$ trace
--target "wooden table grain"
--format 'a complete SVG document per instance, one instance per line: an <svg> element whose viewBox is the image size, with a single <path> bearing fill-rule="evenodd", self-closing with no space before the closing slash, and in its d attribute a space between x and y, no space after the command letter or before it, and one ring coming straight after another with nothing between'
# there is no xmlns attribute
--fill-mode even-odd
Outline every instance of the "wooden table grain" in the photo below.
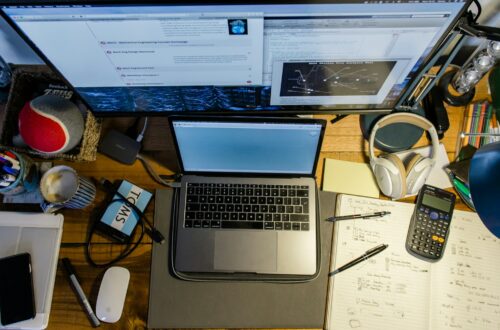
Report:
<svg viewBox="0 0 500 330"><path fill-rule="evenodd" d="M63 210L65 219L60 256L70 258L81 280L81 284L93 307L95 305L100 282L105 269L91 267L85 258L84 247L89 228L89 224L95 211L103 202L105 195L102 189L98 189L97 198L91 206L83 210ZM146 238L132 255L117 264L130 269L131 279L122 317L116 324L104 324L100 327L108 329L141 329L146 327L147 319L151 254L152 247L150 238ZM314 116L325 119L328 123L317 170L317 185L321 186L324 159L329 158L359 162L367 162L368 143L363 139L359 126L359 115L351 115L334 124L330 124L331 115ZM92 327L72 290L62 267L58 266L48 329L85 329ZM65 164L73 167L82 175L96 179L105 178L111 181L125 179L151 191L162 187L151 179L139 161L132 165L122 165L100 154L95 162L85 163L56 162L56 164ZM159 174L171 174L177 171L176 155L172 145L166 119L159 117L150 118L150 126L144 141L145 155L152 163ZM463 116L463 107L448 107L451 128L446 132L443 141L451 161L455 156L457 139ZM108 238L96 237L93 250L97 260L104 260L118 253L121 247L109 243ZM133 119L105 119L104 127L125 127L133 122ZM484 80L478 87L475 100L488 99L488 88ZM146 215L153 219L154 201L147 210ZM428 145L424 135L416 146ZM469 210L459 199L457 209ZM413 202L415 198L408 198L403 201Z"/></svg>

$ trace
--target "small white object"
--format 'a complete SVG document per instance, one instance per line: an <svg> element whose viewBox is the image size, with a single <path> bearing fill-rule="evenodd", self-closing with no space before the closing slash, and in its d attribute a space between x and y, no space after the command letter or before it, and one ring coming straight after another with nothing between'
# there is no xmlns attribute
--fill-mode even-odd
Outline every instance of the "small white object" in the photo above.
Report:
<svg viewBox="0 0 500 330"><path fill-rule="evenodd" d="M126 268L120 267L110 267L105 273L100 286L96 304L96 314L99 319L104 322L111 323L117 322L121 316L126 296L130 277L130 273Z"/></svg>

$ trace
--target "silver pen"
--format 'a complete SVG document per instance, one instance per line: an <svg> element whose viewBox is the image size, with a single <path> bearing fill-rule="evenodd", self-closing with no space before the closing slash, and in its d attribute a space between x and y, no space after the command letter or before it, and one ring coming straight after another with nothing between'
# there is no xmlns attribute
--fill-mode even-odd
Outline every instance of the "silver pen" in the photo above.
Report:
<svg viewBox="0 0 500 330"><path fill-rule="evenodd" d="M100 326L100 322L97 317L93 311L91 306L82 289L76 277L75 271L69 259L67 258L63 258L63 264L68 274L69 279L71 284L75 290L77 297L82 304L86 313L89 318L91 322L93 327L97 327Z"/></svg>

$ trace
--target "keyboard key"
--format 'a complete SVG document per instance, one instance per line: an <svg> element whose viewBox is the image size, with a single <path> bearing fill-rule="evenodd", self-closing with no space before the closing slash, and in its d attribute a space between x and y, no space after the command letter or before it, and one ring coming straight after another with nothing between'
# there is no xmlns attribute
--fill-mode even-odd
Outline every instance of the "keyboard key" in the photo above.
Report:
<svg viewBox="0 0 500 330"><path fill-rule="evenodd" d="M263 229L264 227L262 222L246 221L222 221L221 224L221 228L232 229Z"/></svg>
<svg viewBox="0 0 500 330"><path fill-rule="evenodd" d="M283 225L285 230L291 230L291 223L289 222L285 222Z"/></svg>
<svg viewBox="0 0 500 330"><path fill-rule="evenodd" d="M301 214L291 214L290 217L291 217L291 221L309 222L309 215Z"/></svg>
<svg viewBox="0 0 500 330"><path fill-rule="evenodd" d="M292 223L292 230L296 231L300 230L300 223Z"/></svg>
<svg viewBox="0 0 500 330"><path fill-rule="evenodd" d="M196 217L196 213L194 212L186 212L185 217L186 220L194 220Z"/></svg>
<svg viewBox="0 0 500 330"><path fill-rule="evenodd" d="M257 213L256 216L256 220L259 221L263 221L264 215L261 213Z"/></svg>
<svg viewBox="0 0 500 330"><path fill-rule="evenodd" d="M274 225L276 230L282 230L283 228L283 223L281 222L276 222Z"/></svg>
<svg viewBox="0 0 500 330"><path fill-rule="evenodd" d="M308 231L309 229L309 223L301 223L301 230L304 231Z"/></svg>
<svg viewBox="0 0 500 330"><path fill-rule="evenodd" d="M184 224L184 227L187 228L192 228L193 224L191 220L186 220Z"/></svg>
<svg viewBox="0 0 500 330"><path fill-rule="evenodd" d="M281 214L273 214L273 221L281 221Z"/></svg>
<svg viewBox="0 0 500 330"><path fill-rule="evenodd" d="M202 222L202 228L209 228L210 226L210 221L204 220Z"/></svg>
<svg viewBox="0 0 500 330"><path fill-rule="evenodd" d="M239 213L239 220L246 220L247 218L246 213Z"/></svg>
<svg viewBox="0 0 500 330"><path fill-rule="evenodd" d="M187 204L186 205L186 211L199 211L200 209L200 204L197 204L189 203Z"/></svg>
<svg viewBox="0 0 500 330"><path fill-rule="evenodd" d="M274 223L272 222L264 222L264 228L267 229L274 229Z"/></svg>
<svg viewBox="0 0 500 330"><path fill-rule="evenodd" d="M231 213L230 218L232 220L238 220L238 213Z"/></svg>
<svg viewBox="0 0 500 330"><path fill-rule="evenodd" d="M303 208L303 213L308 213L309 207L309 199L307 198L301 198L301 204Z"/></svg>
<svg viewBox="0 0 500 330"><path fill-rule="evenodd" d="M297 190L297 197L308 197L308 190Z"/></svg>
<svg viewBox="0 0 500 330"><path fill-rule="evenodd" d="M193 227L196 228L201 228L201 220L194 220L193 223Z"/></svg>
<svg viewBox="0 0 500 330"><path fill-rule="evenodd" d="M219 221L211 221L210 224L211 224L211 228L220 228L221 224L221 222Z"/></svg>
<svg viewBox="0 0 500 330"><path fill-rule="evenodd" d="M190 195L188 194L186 198L186 202L189 203L197 203L198 201L198 196L194 195Z"/></svg>

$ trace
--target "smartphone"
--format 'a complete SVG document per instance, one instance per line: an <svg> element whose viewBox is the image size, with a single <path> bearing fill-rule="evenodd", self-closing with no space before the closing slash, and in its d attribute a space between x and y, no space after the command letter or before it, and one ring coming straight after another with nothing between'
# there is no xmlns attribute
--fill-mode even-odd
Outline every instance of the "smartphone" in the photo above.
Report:
<svg viewBox="0 0 500 330"><path fill-rule="evenodd" d="M23 253L0 259L0 321L2 325L6 325L34 318L36 314L33 287L31 260L29 253Z"/></svg>

